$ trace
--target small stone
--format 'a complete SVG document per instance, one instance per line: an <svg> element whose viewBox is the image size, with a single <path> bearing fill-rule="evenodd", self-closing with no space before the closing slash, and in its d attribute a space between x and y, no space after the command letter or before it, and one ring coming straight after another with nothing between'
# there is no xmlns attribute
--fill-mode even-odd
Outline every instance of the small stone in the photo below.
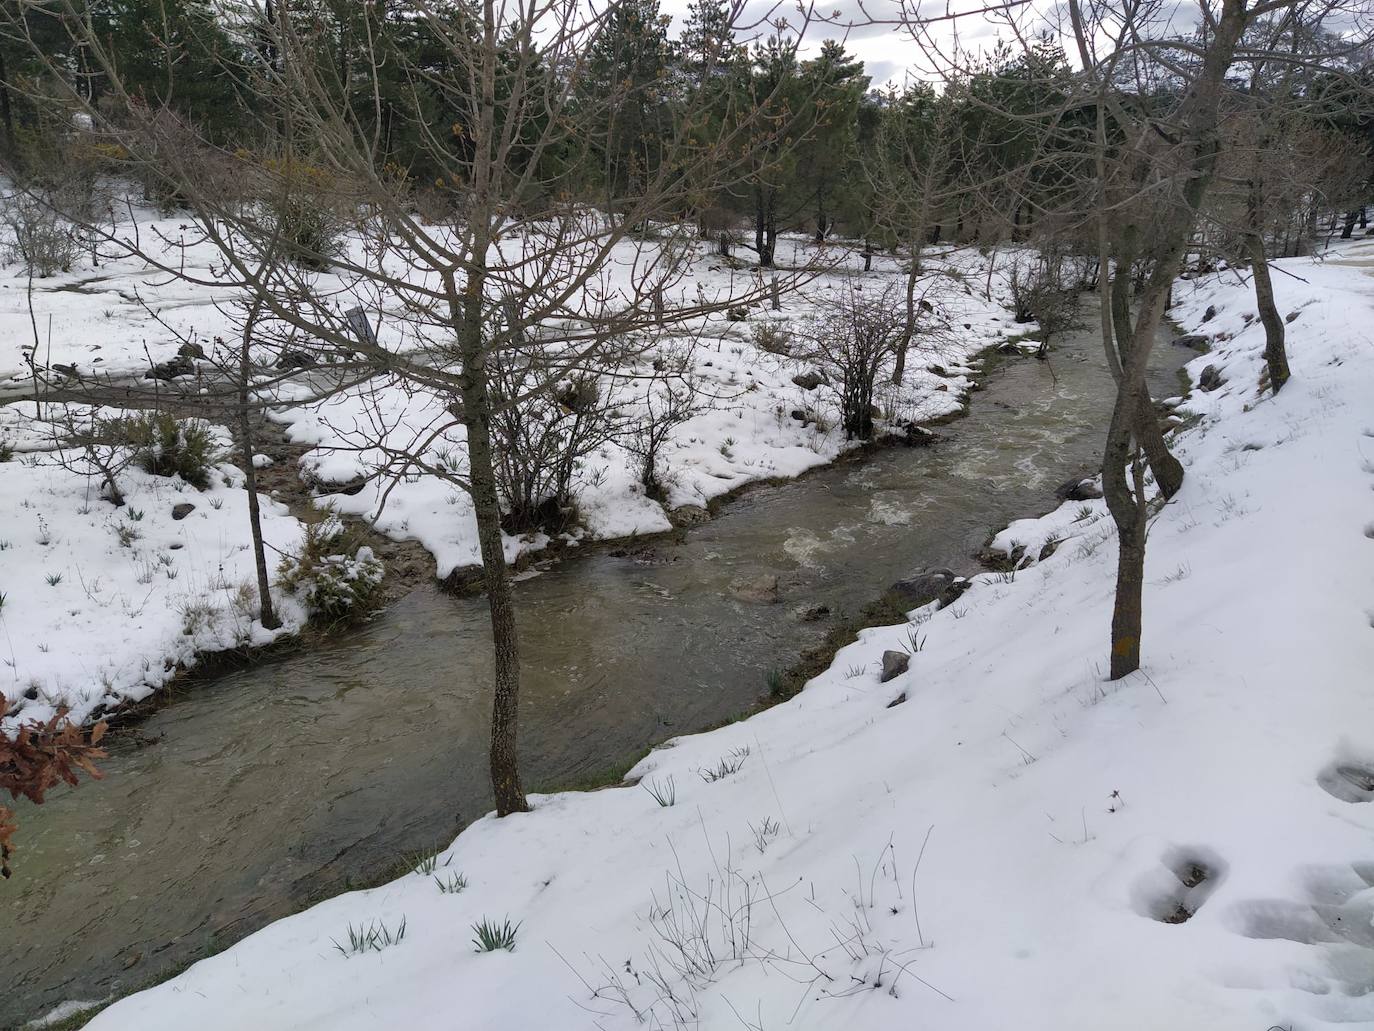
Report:
<svg viewBox="0 0 1374 1031"><path fill-rule="evenodd" d="M805 390L813 390L820 386L826 380L817 372L813 371L809 371L797 375L792 378L793 383Z"/></svg>
<svg viewBox="0 0 1374 1031"><path fill-rule="evenodd" d="M1202 321L1204 323L1212 320L1218 313L1217 309L1215 305L1209 305L1204 314Z"/></svg>
<svg viewBox="0 0 1374 1031"><path fill-rule="evenodd" d="M882 671L879 682L886 683L907 672L909 667L910 657L907 652L892 650L885 650L882 656Z"/></svg>
<svg viewBox="0 0 1374 1031"><path fill-rule="evenodd" d="M206 355L201 345L192 341L188 341L180 346L177 353L179 357L190 359L205 359Z"/></svg>
<svg viewBox="0 0 1374 1031"><path fill-rule="evenodd" d="M729 308L727 312L727 319L733 322L737 322L746 320L748 316L748 308L742 305Z"/></svg>
<svg viewBox="0 0 1374 1031"><path fill-rule="evenodd" d="M1297 319L1299 315L1299 311L1296 310L1289 313L1285 316L1285 323L1291 323Z"/></svg>
<svg viewBox="0 0 1374 1031"><path fill-rule="evenodd" d="M196 508L195 504L188 502L182 502L173 506L172 511L172 519L179 521L184 519Z"/></svg>
<svg viewBox="0 0 1374 1031"><path fill-rule="evenodd" d="M906 702L907 700L907 695L905 691L903 691L890 701L889 701L885 707L890 709Z"/></svg>
<svg viewBox="0 0 1374 1031"><path fill-rule="evenodd" d="M968 580L958 576L948 569L921 570L913 575L891 585L888 589L888 594L897 604L908 610L922 607L936 601L943 607L949 605L961 595L970 585Z"/></svg>
<svg viewBox="0 0 1374 1031"><path fill-rule="evenodd" d="M283 351L276 363L277 369L304 369L313 368L318 364L314 356L304 351L287 349Z"/></svg>
<svg viewBox="0 0 1374 1031"><path fill-rule="evenodd" d="M196 371L193 362L190 358L178 356L165 362L155 364L145 375L144 379L151 379L167 381L183 376L192 374Z"/></svg>

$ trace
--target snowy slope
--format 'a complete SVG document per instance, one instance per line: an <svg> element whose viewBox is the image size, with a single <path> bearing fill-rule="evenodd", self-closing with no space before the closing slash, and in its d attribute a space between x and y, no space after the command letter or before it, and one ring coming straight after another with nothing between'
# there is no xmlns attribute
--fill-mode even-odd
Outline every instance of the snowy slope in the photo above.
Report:
<svg viewBox="0 0 1374 1031"><path fill-rule="evenodd" d="M536 798L533 814L478 821L439 857L438 877L466 876L466 890L445 894L426 873L334 899L273 925L161 986L115 1004L89 1026L99 1029L216 1028L701 1028L1208 1029L1374 1027L1374 488L1373 246L1364 243L1323 264L1294 259L1275 280L1283 312L1299 312L1289 328L1294 379L1278 398L1256 394L1262 339L1248 289L1229 273L1185 286L1177 315L1186 327L1228 336L1190 369L1219 364L1229 383L1188 403L1202 420L1178 441L1189 478L1150 533L1143 673L1116 684L1103 681L1114 555L1109 522L1099 504L1073 505L1016 530L1022 540L1064 538L1050 557L1010 578L987 575L952 608L867 632L796 698L750 720L657 749L630 775L662 793L671 779L676 804L661 808L643 787ZM379 951L344 957L350 929L405 921L404 940ZM520 921L514 952L475 953L471 923ZM921 643L908 673L885 685L876 676L882 650ZM723 761L736 771L707 782Z"/></svg>

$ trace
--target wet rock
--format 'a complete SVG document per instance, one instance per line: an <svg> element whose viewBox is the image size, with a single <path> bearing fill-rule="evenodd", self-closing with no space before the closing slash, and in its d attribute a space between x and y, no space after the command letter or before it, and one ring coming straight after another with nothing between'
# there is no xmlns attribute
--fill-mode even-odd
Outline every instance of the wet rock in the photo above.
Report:
<svg viewBox="0 0 1374 1031"><path fill-rule="evenodd" d="M1056 497L1063 501L1082 501L1102 498L1103 494L1093 478L1075 477L1066 481L1056 488L1055 493Z"/></svg>
<svg viewBox="0 0 1374 1031"><path fill-rule="evenodd" d="M189 358L180 355L165 362L157 363L145 374L144 378L164 381L168 381L183 376L193 374L195 370L193 361Z"/></svg>
<svg viewBox="0 0 1374 1031"><path fill-rule="evenodd" d="M909 667L910 658L909 654L903 651L891 650L884 650L882 657L882 670L879 682L886 683L907 672Z"/></svg>
<svg viewBox="0 0 1374 1031"><path fill-rule="evenodd" d="M731 594L739 600L756 603L767 604L777 603L780 599L779 581L777 575L767 575L757 578L743 578L733 581L729 588Z"/></svg>
<svg viewBox="0 0 1374 1031"><path fill-rule="evenodd" d="M814 371L810 371L796 375L792 378L792 382L799 387L805 390L814 390L825 382L825 378L819 373Z"/></svg>
<svg viewBox="0 0 1374 1031"><path fill-rule="evenodd" d="M966 579L958 576L948 569L939 568L919 571L912 576L896 582L889 587L887 593L890 599L904 610L919 608L937 601L944 607L956 600L970 585Z"/></svg>
<svg viewBox="0 0 1374 1031"><path fill-rule="evenodd" d="M1214 391L1220 387L1226 382L1216 365L1209 364L1202 372L1199 378L1199 387L1206 392Z"/></svg>
<svg viewBox="0 0 1374 1031"><path fill-rule="evenodd" d="M793 617L800 622L816 622L827 618L830 614L830 608L823 604L812 604L810 605L801 605L793 608L791 613Z"/></svg>
<svg viewBox="0 0 1374 1031"><path fill-rule="evenodd" d="M178 350L177 356L190 359L205 359L206 355L201 345L191 341L182 344Z"/></svg>
<svg viewBox="0 0 1374 1031"><path fill-rule="evenodd" d="M275 364L277 368L286 370L297 369L306 369L315 367L318 363L314 356L305 351L286 349L281 354Z"/></svg>
<svg viewBox="0 0 1374 1031"><path fill-rule="evenodd" d="M669 511L668 516L671 523L677 528L688 528L700 525L710 521L711 517L709 510L701 506L693 505L684 505Z"/></svg>
<svg viewBox="0 0 1374 1031"><path fill-rule="evenodd" d="M179 521L184 519L196 508L195 504L188 502L182 502L173 506L171 514L173 519Z"/></svg>
<svg viewBox="0 0 1374 1031"><path fill-rule="evenodd" d="M1006 572L1013 571L1019 568L1025 556L1025 546L1018 544L1012 548L1010 553L989 547L984 547L976 556L980 564L986 568L998 572Z"/></svg>
<svg viewBox="0 0 1374 1031"><path fill-rule="evenodd" d="M1207 350L1210 342L1207 336L1199 334L1188 334L1174 338L1171 342L1173 346L1189 348L1197 351L1202 352Z"/></svg>
<svg viewBox="0 0 1374 1031"><path fill-rule="evenodd" d="M940 439L938 435L920 426L912 421L903 419L898 421L895 427L895 432L888 433L883 440L888 443L900 443L907 446L918 447L928 446Z"/></svg>

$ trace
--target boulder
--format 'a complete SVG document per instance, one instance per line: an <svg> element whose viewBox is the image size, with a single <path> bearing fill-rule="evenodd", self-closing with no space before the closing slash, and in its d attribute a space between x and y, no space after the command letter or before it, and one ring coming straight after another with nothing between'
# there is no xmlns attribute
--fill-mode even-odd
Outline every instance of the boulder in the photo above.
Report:
<svg viewBox="0 0 1374 1031"><path fill-rule="evenodd" d="M677 528L688 528L700 525L710 521L711 517L709 510L702 506L688 504L677 507L668 513L669 520Z"/></svg>
<svg viewBox="0 0 1374 1031"><path fill-rule="evenodd" d="M912 576L896 582L888 588L888 596L904 610L919 608L937 600L942 608L952 603L970 586L969 581L944 568L919 571Z"/></svg>
<svg viewBox="0 0 1374 1031"><path fill-rule="evenodd" d="M145 379L168 381L183 376L193 374L195 370L193 361L189 358L180 355L165 362L155 364L145 375Z"/></svg>
<svg viewBox="0 0 1374 1031"><path fill-rule="evenodd" d="M282 352L275 365L279 369L304 369L313 368L318 364L314 356L305 351L287 349Z"/></svg>
<svg viewBox="0 0 1374 1031"><path fill-rule="evenodd" d="M1174 338L1171 342L1173 346L1186 347L1197 351L1202 352L1207 350L1210 342L1207 336L1199 334L1188 334Z"/></svg>
<svg viewBox="0 0 1374 1031"><path fill-rule="evenodd" d="M1202 372L1199 378L1199 387L1206 392L1213 392L1226 382L1216 365L1208 364Z"/></svg>
<svg viewBox="0 0 1374 1031"><path fill-rule="evenodd" d="M188 502L182 502L173 506L171 514L173 519L179 521L184 519L196 508L195 504Z"/></svg>
<svg viewBox="0 0 1374 1031"><path fill-rule="evenodd" d="M794 376L791 382L805 390L814 390L825 382L825 378L819 373L814 371L809 371Z"/></svg>
<svg viewBox="0 0 1374 1031"><path fill-rule="evenodd" d="M1066 481L1054 490L1056 497L1063 501L1082 501L1101 498L1103 493L1092 478L1075 477Z"/></svg>
<svg viewBox="0 0 1374 1031"><path fill-rule="evenodd" d="M780 599L779 579L776 575L771 574L755 578L741 578L732 582L729 589L732 595L743 601L765 604L777 603Z"/></svg>
<svg viewBox="0 0 1374 1031"><path fill-rule="evenodd" d="M907 672L909 667L910 656L907 652L894 650L884 650L882 657L882 670L879 682L886 683Z"/></svg>

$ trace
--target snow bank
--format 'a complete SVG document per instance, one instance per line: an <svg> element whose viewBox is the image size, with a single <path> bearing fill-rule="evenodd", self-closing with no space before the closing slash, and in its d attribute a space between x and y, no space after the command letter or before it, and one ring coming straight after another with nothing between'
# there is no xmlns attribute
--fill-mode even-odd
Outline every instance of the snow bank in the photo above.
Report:
<svg viewBox="0 0 1374 1031"><path fill-rule="evenodd" d="M1115 548L1098 505L1065 505L1037 530L1064 538L1051 556L1011 578L986 575L960 602L904 626L870 629L797 697L752 719L657 749L630 774L675 803L662 808L644 787L536 798L533 814L478 821L439 856L437 878L466 877L466 890L446 894L428 873L329 900L104 1011L91 1028L594 1028L680 1027L1137 1029L1374 1026L1374 803L1374 617L1374 349L1370 336L1374 284L1360 268L1292 260L1275 282L1289 325L1294 379L1278 398L1256 393L1262 338L1246 287L1225 276L1186 286L1177 314L1186 326L1225 335L1190 371L1218 363L1228 384L1188 403L1202 421L1178 440L1188 482L1151 529L1143 671L1119 683L1103 681ZM514 952L475 953L472 923L519 921ZM349 926L396 929L405 920L403 941L348 957ZM883 649L916 648L909 673L879 684Z"/></svg>
<svg viewBox="0 0 1374 1031"><path fill-rule="evenodd" d="M216 466L206 490L132 466L118 477L127 504L118 509L100 496L100 480L57 464L44 423L35 420L32 401L0 408L0 437L16 447L14 458L0 466L4 487L0 497L0 687L11 707L0 733L21 720L46 718L59 706L69 707L73 719L84 722L100 710L146 698L201 653L268 643L278 635L298 629L306 614L291 598L279 600L283 628L267 632L257 620L255 577L242 473L231 465ZM300 538L302 526L282 505L259 496L264 539L270 549L290 549ZM193 506L179 519L174 513L179 505Z"/></svg>

